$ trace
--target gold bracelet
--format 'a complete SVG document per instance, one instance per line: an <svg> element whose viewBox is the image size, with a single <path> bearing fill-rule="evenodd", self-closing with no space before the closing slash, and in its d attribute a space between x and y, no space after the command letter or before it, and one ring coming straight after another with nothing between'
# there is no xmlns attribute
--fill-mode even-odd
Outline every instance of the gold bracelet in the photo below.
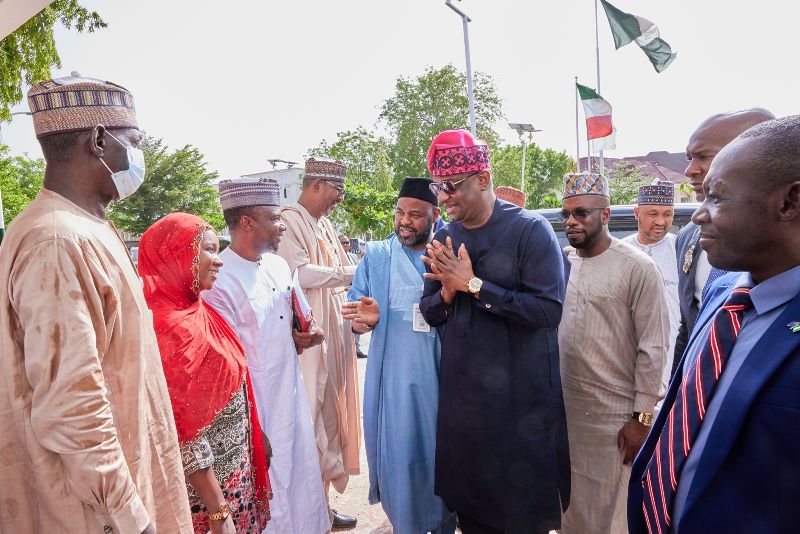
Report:
<svg viewBox="0 0 800 534"><path fill-rule="evenodd" d="M231 514L231 510L229 505L227 502L223 502L220 506L220 510L218 512L208 515L208 519L211 521L223 521Z"/></svg>

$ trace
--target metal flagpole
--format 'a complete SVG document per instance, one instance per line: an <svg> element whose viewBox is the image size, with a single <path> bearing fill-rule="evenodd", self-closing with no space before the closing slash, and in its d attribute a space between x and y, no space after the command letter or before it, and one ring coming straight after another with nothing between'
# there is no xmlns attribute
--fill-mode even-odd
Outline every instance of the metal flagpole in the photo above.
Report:
<svg viewBox="0 0 800 534"><path fill-rule="evenodd" d="M600 64L599 41L598 16L598 0L595 0L595 25L596 47L596 63L597 85L597 93L601 95L600 78ZM600 174L604 174L604 155L602 149L599 153Z"/></svg>
<svg viewBox="0 0 800 534"><path fill-rule="evenodd" d="M579 77L575 76L575 106L576 128L576 172L580 172L580 151L579 128L579 95L577 87Z"/></svg>

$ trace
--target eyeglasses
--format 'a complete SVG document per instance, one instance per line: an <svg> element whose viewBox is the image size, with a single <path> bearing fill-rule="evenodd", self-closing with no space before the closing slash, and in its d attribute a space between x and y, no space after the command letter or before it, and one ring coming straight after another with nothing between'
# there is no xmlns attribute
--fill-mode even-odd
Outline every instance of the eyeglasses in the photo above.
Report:
<svg viewBox="0 0 800 534"><path fill-rule="evenodd" d="M581 221L586 219L589 215L591 211L598 210L603 210L607 208L601 207L596 207L594 208L578 208L571 211L564 209L561 210L559 218L561 222L565 222L571 217L577 220Z"/></svg>
<svg viewBox="0 0 800 534"><path fill-rule="evenodd" d="M442 191L447 194L450 195L454 194L456 190L456 186L474 176L481 173L483 171L477 171L461 179L454 182L449 180L441 182L434 182L428 185L433 194L438 196Z"/></svg>
<svg viewBox="0 0 800 534"><path fill-rule="evenodd" d="M323 179L322 181L324 182L336 191L338 195L343 196L344 196L345 192L345 188L344 185L338 185L340 186L333 185L333 181ZM341 183L337 181L336 183Z"/></svg>

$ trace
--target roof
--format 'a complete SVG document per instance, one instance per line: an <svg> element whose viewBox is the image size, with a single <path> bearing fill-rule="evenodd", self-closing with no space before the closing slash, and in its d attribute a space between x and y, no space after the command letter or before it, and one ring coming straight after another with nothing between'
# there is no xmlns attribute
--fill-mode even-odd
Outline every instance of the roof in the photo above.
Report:
<svg viewBox="0 0 800 534"><path fill-rule="evenodd" d="M654 151L642 156L638 156L619 158L613 158L605 157L604 161L606 168L624 162L637 167L642 167L642 174L647 177L655 179L669 180L677 184L688 182L688 178L682 173L687 165L685 154L681 153L671 153L664 151ZM579 168L581 172L587 170L586 157L581 157L579 163ZM598 158L593 158L593 169L597 170L599 163Z"/></svg>

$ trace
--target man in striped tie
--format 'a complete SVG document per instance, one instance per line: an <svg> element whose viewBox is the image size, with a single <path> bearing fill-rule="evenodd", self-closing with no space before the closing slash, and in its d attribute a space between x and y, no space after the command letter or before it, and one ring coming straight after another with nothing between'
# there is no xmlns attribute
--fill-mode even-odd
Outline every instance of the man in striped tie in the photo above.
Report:
<svg viewBox="0 0 800 534"><path fill-rule="evenodd" d="M797 532L800 527L800 439L800 254L800 115L767 121L752 127L726 146L715 158L703 183L705 200L692 219L700 228L700 243L713 267L740 272L723 275L710 286L695 328L660 413L632 469L628 506L629 529L631 533Z"/></svg>

